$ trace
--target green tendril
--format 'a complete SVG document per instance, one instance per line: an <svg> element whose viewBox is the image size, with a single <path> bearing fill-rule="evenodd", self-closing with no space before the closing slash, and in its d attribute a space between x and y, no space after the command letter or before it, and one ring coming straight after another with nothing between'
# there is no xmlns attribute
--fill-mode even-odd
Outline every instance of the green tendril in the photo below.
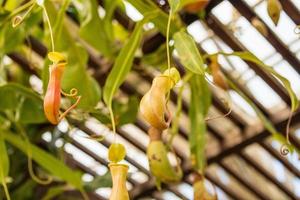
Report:
<svg viewBox="0 0 300 200"><path fill-rule="evenodd" d="M18 129L21 135L24 139L26 144L26 149L28 160L28 162L27 162L29 174L32 179L39 184L43 185L47 185L51 183L53 180L53 178L49 176L46 180L44 180L40 179L37 175L35 175L33 168L32 154L32 150L30 146L30 142L28 137L25 132L22 126L17 122L16 123L17 129Z"/></svg>
<svg viewBox="0 0 300 200"><path fill-rule="evenodd" d="M53 33L51 23L46 9L44 5L40 6L42 7L45 15L49 30L50 34L51 42L52 52L55 52L55 48L54 43Z"/></svg>
<svg viewBox="0 0 300 200"><path fill-rule="evenodd" d="M36 5L34 2L29 8L24 15L20 16L20 15L15 16L12 20L12 25L14 28L21 24L31 11L34 7Z"/></svg>

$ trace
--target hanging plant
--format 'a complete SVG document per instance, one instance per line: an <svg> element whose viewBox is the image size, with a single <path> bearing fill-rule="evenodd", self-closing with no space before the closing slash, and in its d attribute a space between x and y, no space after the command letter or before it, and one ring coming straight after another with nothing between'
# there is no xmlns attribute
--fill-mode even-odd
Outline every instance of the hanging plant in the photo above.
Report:
<svg viewBox="0 0 300 200"><path fill-rule="evenodd" d="M50 52L48 55L49 59L54 63L50 66L50 76L47 90L45 95L44 102L44 108L45 114L48 120L53 124L57 124L74 108L79 104L81 98L82 97L77 95L77 89L73 88L70 92L69 94L63 92L61 88L61 80L63 75L64 69L67 63L63 55L57 52ZM58 112L60 112L60 108L61 94L65 96L75 98L76 102L65 111L61 114Z"/></svg>

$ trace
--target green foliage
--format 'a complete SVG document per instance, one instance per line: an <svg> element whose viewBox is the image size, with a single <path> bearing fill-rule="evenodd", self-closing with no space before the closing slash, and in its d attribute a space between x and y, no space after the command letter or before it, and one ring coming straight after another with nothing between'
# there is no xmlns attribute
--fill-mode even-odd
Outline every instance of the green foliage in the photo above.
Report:
<svg viewBox="0 0 300 200"><path fill-rule="evenodd" d="M281 81L282 84L284 85L290 96L291 102L292 103L291 106L292 111L296 111L299 106L299 102L297 97L293 90L292 90L289 80L284 77L278 73L271 67L265 64L254 55L252 53L248 52L240 52L228 53L220 52L218 53L227 56L237 56L246 61L248 61L252 62L256 64L260 67L265 71L270 74L274 76Z"/></svg>
<svg viewBox="0 0 300 200"><path fill-rule="evenodd" d="M112 187L112 179L111 174L108 170L104 175L100 176L96 176L92 181L85 184L84 187L86 191L93 191L101 187Z"/></svg>
<svg viewBox="0 0 300 200"><path fill-rule="evenodd" d="M170 10L173 15L179 8L180 4L180 0L168 0L171 10Z"/></svg>
<svg viewBox="0 0 300 200"><path fill-rule="evenodd" d="M53 199L57 196L63 193L64 191L65 193L66 187L65 185L60 185L58 186L54 186L48 189L46 194L43 196L42 200L49 200Z"/></svg>
<svg viewBox="0 0 300 200"><path fill-rule="evenodd" d="M19 187L11 194L11 198L13 199L20 200L18 199L27 200L32 200L33 195L35 192L34 190L37 184L33 181L33 180L29 179Z"/></svg>
<svg viewBox="0 0 300 200"><path fill-rule="evenodd" d="M175 48L178 54L180 60L187 69L192 72L199 75L203 75L205 70L203 60L200 54L195 42L192 37L183 31L181 31L174 34L174 36Z"/></svg>
<svg viewBox="0 0 300 200"><path fill-rule="evenodd" d="M9 160L6 148L6 145L3 137L3 133L0 133L0 183L2 184L6 184L6 177L8 176L9 172Z"/></svg>
<svg viewBox="0 0 300 200"><path fill-rule="evenodd" d="M122 49L118 55L111 71L107 78L104 88L103 97L104 101L109 108L113 107L112 106L112 103L113 97L118 89L124 81L131 68L133 64L135 53L140 44L142 36L142 28L144 24L145 23L149 20L150 16L150 14L149 14L144 17L144 19L137 23L135 28L131 36Z"/></svg>
<svg viewBox="0 0 300 200"><path fill-rule="evenodd" d="M87 8L86 15L81 23L80 32L80 36L85 40L91 45L106 56L111 56L112 54L112 44L109 42L112 42L111 33L111 29L109 25L108 27L108 19L111 25L111 23L110 19L113 11L114 6L113 4L110 13L107 13L107 18L105 21L100 18L98 14L97 1L95 0L85 0L87 1L83 1L83 7ZM113 2L117 2L115 1L110 1Z"/></svg>
<svg viewBox="0 0 300 200"><path fill-rule="evenodd" d="M211 103L211 94L204 76L195 75L190 79L191 95L190 106L189 111L190 125L189 142L192 162L193 166L198 172L203 173L206 163L205 155L206 131L205 117L207 113Z"/></svg>
<svg viewBox="0 0 300 200"><path fill-rule="evenodd" d="M168 0L171 9L169 15L165 12L152 0L102 0L103 5L99 13L98 0L63 0L59 1L45 0L44 4L35 6L20 25L13 29L11 19L17 15L21 16L26 13L26 9L19 13L14 12L24 5L24 0L0 0L0 98L0 184L10 176L13 181L9 184L9 188L14 188L11 194L12 199L36 199L35 189L39 186L34 181L29 179L24 171L26 167L26 157L22 154L28 155L28 143L21 137L17 135L18 126L22 126L32 142L30 146L33 160L36 162L35 169L43 168L59 182L50 187L44 196L37 198L50 199L78 199L67 195L65 191L78 189L82 192L84 188L91 193L100 187L112 187L111 173L94 177L93 181L86 183L82 183L82 173L72 170L56 157L64 156L64 148L57 149L54 143L59 138L69 139L67 134L58 133L58 128L49 127L44 115L42 95L32 90L30 75L30 71L34 70L37 77L42 79L44 93L48 85L50 60L44 58L44 67L40 65L40 61L34 53L27 51L31 44L25 43L26 38L30 36L46 45L47 49L51 50L49 29L43 5L48 14L54 37L55 51L61 53L68 59L62 78L62 90L67 93L73 88L78 89L78 94L82 97L77 110L70 115L68 119L78 118L83 125L86 118L93 117L110 127L116 122L116 127L120 127L125 124L136 122L139 103L138 97L132 96L126 99L121 95L114 99L119 89L131 71L134 61L140 61L140 67L153 72L148 67L164 70L167 66L167 59L166 45L162 45L153 53L141 56L140 46L144 38L152 37L157 31L166 36L168 20L171 24L169 38L174 40L174 46L170 46L171 52L175 49L180 62L184 67L186 72L179 90L176 113L172 121L172 134L169 141L169 147L179 128L182 102L185 97L185 86L190 85L190 101L189 114L190 126L189 139L191 158L194 170L202 174L206 164L205 153L206 124L205 119L211 104L211 93L205 75L207 71L204 61L193 38L187 33L178 12L194 0ZM253 62L263 69L267 73L278 79L286 89L291 99L291 105L292 111L296 111L299 106L298 100L288 80L273 69L248 52L238 52L230 53L218 52L225 56L237 56L246 61ZM293 151L294 147L286 142L282 134L277 131L271 122L240 89L228 80L229 85L252 106L265 127L273 136L277 140L285 144ZM118 23L114 18L116 9L118 17L124 15L126 2L134 7L143 15L144 19L136 23L132 33L131 26L135 23L125 21L125 26L130 26L129 30L123 27L124 23ZM29 62L31 69L24 68L15 64L6 63L7 56L18 55ZM52 141L48 143L43 143L48 151L37 146L41 141L41 132L45 127L52 132ZM109 155L110 161L117 162L125 157L125 148L119 146ZM37 43L33 43L31 48L40 55L45 54ZM109 72L103 88L104 106L101 101L101 91L100 87L105 81L100 79ZM103 140L104 136L99 135L89 137L98 141ZM94 60L92 69L86 68L90 63L89 53ZM144 34L144 27L151 27L150 21L154 26ZM169 170L171 178L181 179L175 175ZM159 170L155 172L165 177L164 171ZM201 11L197 15L205 16L205 11ZM142 68L139 72L142 77L144 72ZM63 105L69 104L62 98ZM105 106L109 107L109 114ZM97 83L93 76L98 78Z"/></svg>
<svg viewBox="0 0 300 200"><path fill-rule="evenodd" d="M30 89L18 84L12 83L8 83L0 87L0 95L2 98L0 102L0 111L8 110L17 113L17 119L19 122L28 124L33 123L41 123L46 122L43 109L43 104L42 100L39 95L34 92Z"/></svg>
<svg viewBox="0 0 300 200"><path fill-rule="evenodd" d="M59 160L44 150L35 145L31 144L29 148L31 148L32 152L32 156L33 160L43 167L45 169L55 176L67 182L74 187L78 189L82 189L82 185L81 178L82 174L78 171L75 171L66 166L63 162ZM26 143L21 137L9 132L5 131L6 132L2 131L3 135L6 141L20 150L24 153L26 153L28 148Z"/></svg>
<svg viewBox="0 0 300 200"><path fill-rule="evenodd" d="M73 39L66 23L61 18L57 18L58 19L55 24L54 34L56 39L55 38L56 51L64 52L67 58L67 65L63 76L62 85L63 90L68 92L73 88L77 89L79 94L82 98L78 106L80 108L88 110L93 109L100 100L100 87L92 77L87 73L86 67L88 59L88 55L85 49L80 45ZM52 3L49 2L45 4L51 22L54 22L56 18L58 14ZM47 63L43 70L43 81L44 89L45 91L48 82L49 76L49 71Z"/></svg>

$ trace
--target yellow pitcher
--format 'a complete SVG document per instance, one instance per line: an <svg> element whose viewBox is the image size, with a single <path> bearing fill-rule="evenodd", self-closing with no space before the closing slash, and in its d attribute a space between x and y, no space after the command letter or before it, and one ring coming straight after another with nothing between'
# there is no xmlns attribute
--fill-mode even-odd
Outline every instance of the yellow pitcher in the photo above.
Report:
<svg viewBox="0 0 300 200"><path fill-rule="evenodd" d="M128 170L128 166L124 164L112 163L108 165L109 166L112 178L113 185L112 190L110 197L110 200L129 200L129 195L126 186L126 179Z"/></svg>

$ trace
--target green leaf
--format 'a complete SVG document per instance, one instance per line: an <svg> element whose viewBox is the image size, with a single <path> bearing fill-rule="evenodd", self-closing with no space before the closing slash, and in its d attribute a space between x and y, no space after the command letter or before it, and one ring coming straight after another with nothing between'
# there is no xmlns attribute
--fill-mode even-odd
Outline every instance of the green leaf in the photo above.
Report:
<svg viewBox="0 0 300 200"><path fill-rule="evenodd" d="M194 3L195 3L195 0L180 0L180 7L179 5L180 9L189 4Z"/></svg>
<svg viewBox="0 0 300 200"><path fill-rule="evenodd" d="M136 118L138 110L139 102L137 97L135 96L130 96L128 101L126 103L117 101L113 101L112 106L114 113L117 128L125 124L132 123L136 122ZM95 109L90 112L90 114L102 123L109 126L111 125L111 120L109 114L105 114L103 110L97 109Z"/></svg>
<svg viewBox="0 0 300 200"><path fill-rule="evenodd" d="M0 110L5 111L3 110L9 109L7 110L17 111L19 114L19 121L23 123L43 123L47 121L44 115L43 106L43 102L41 98L34 92L32 90L25 87L21 85L14 83L9 83L2 86L0 86L0 95L2 98L0 102Z"/></svg>
<svg viewBox="0 0 300 200"><path fill-rule="evenodd" d="M81 38L82 38L96 49L108 57L112 55L112 47L108 36L106 31L105 24L98 14L98 4L96 0L86 0L82 5L88 8L87 15L84 20L81 24L80 30L80 34ZM112 1L113 2L117 0Z"/></svg>
<svg viewBox="0 0 300 200"><path fill-rule="evenodd" d="M99 188L104 187L112 187L112 179L111 174L108 170L104 175L100 176L96 176L93 180L93 181L86 183L85 182L84 188L88 191L94 191Z"/></svg>
<svg viewBox="0 0 300 200"><path fill-rule="evenodd" d="M168 0L171 10L170 9L172 15L173 14L179 9L180 1L181 0Z"/></svg>
<svg viewBox="0 0 300 200"><path fill-rule="evenodd" d="M44 150L35 145L31 144L30 143L30 147L32 151L32 157L35 162L36 162L45 169L55 176L56 176L67 182L77 189L82 189L82 185L81 178L82 174L78 171L73 170L68 167L61 161L56 158L55 157ZM3 136L7 142L14 146L26 154L27 152L27 144L25 140L24 140L19 136L10 132L2 132Z"/></svg>
<svg viewBox="0 0 300 200"><path fill-rule="evenodd" d="M67 21L57 17L64 11L65 7L58 13L52 3L46 0L45 5L51 22L56 21L53 19L59 19L54 24L55 46L57 51L64 53L67 57L67 65L66 65L62 80L62 89L68 93L72 88L76 88L78 90L78 94L82 96L80 103L77 107L82 108L87 110L92 109L96 106L100 99L101 94L99 85L97 83L88 73L86 69L88 58L88 53L82 46L77 43L71 35L69 28L70 28L66 22ZM48 64L46 62L43 71L43 82L44 90L45 92L47 87L49 76L49 68Z"/></svg>
<svg viewBox="0 0 300 200"><path fill-rule="evenodd" d="M3 137L3 133L0 133L0 182L1 184L7 184L2 182L4 181L5 181L7 176L8 176L9 172L9 160L6 148L5 142Z"/></svg>
<svg viewBox="0 0 300 200"><path fill-rule="evenodd" d="M290 152L292 152L296 149L299 153L300 152L294 145L290 144L288 144L285 137L283 137L283 135L277 131L273 124L251 100L251 99L248 98L231 80L227 79L227 81L230 87L236 91L253 109L256 113L258 117L261 121L265 128L267 130L272 134L273 138L280 142L280 143L284 144L289 148Z"/></svg>
<svg viewBox="0 0 300 200"><path fill-rule="evenodd" d="M113 16L114 12L118 5L122 3L122 1L118 0L110 1L112 0L105 0L104 3L105 13L106 11L105 16L103 20L104 26L105 31L108 38L111 43L114 41L114 35L113 26L112 19L113 21Z"/></svg>
<svg viewBox="0 0 300 200"><path fill-rule="evenodd" d="M35 182L31 179L27 179L27 181L25 183L23 182L20 187L16 188L11 195L11 199L17 199L28 200L32 199L33 193L35 193L35 190L34 190L37 184L36 182Z"/></svg>
<svg viewBox="0 0 300 200"><path fill-rule="evenodd" d="M135 96L131 96L128 101L124 104L117 106L119 107L114 107L114 105L113 104L113 108L116 112L116 116L118 117L117 126L121 126L129 123L133 123L136 121L137 113L138 113L139 101L137 97Z"/></svg>
<svg viewBox="0 0 300 200"><path fill-rule="evenodd" d="M189 142L190 146L191 156L193 167L198 171L202 173L204 170L206 163L205 157L206 131L205 116L209 107L211 103L211 95L206 81L204 77L205 76L195 75L190 79L191 95L190 106L189 110L190 126Z"/></svg>
<svg viewBox="0 0 300 200"><path fill-rule="evenodd" d="M104 89L103 98L107 106L110 107L112 106L112 100L114 95L117 91L118 89L125 79L131 68L133 64L135 53L139 46L141 41L142 36L143 26L148 20L150 16L150 15L144 17L144 19L137 23L131 36L122 49L119 54L110 73L109 74L107 79L105 83Z"/></svg>
<svg viewBox="0 0 300 200"><path fill-rule="evenodd" d="M42 200L51 200L55 198L53 197L56 197L64 192L65 192L66 188L66 186L64 185L58 185L60 186L56 186L50 187L47 191L47 193L43 196Z"/></svg>
<svg viewBox="0 0 300 200"><path fill-rule="evenodd" d="M265 64L254 55L252 53L248 52L239 52L227 53L222 52L218 53L227 56L237 56L244 60L252 62L256 64L262 68L265 71L271 74L280 80L281 82L285 87L290 97L291 101L291 109L293 112L296 111L299 106L299 102L296 95L292 89L289 80L284 77L278 73L271 67Z"/></svg>
<svg viewBox="0 0 300 200"><path fill-rule="evenodd" d="M178 54L180 60L183 65L189 70L194 73L199 75L203 75L205 70L203 60L200 54L195 42L192 37L183 31L180 31L174 34L174 36L175 48Z"/></svg>

